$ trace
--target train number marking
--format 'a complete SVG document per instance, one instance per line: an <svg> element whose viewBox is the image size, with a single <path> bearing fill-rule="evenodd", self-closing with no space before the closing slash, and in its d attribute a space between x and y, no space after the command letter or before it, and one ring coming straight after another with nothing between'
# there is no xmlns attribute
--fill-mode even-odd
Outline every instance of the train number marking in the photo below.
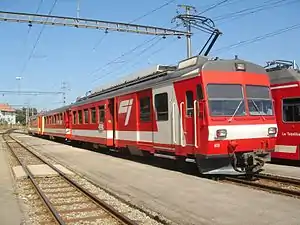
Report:
<svg viewBox="0 0 300 225"><path fill-rule="evenodd" d="M130 116L132 107L133 99L127 99L129 100L124 100L120 102L118 113L118 114L122 114L126 113L125 124L123 125L127 126L129 121Z"/></svg>

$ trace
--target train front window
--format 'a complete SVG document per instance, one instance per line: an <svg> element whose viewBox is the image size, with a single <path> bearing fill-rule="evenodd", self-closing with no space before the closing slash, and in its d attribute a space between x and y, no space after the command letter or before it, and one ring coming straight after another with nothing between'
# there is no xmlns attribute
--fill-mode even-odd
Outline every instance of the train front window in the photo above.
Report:
<svg viewBox="0 0 300 225"><path fill-rule="evenodd" d="M264 86L250 85L246 85L246 93L249 110L250 115L273 115L273 105L272 101L269 87Z"/></svg>
<svg viewBox="0 0 300 225"><path fill-rule="evenodd" d="M207 87L208 102L211 116L241 116L246 114L245 109L245 104L243 96L242 86L238 84L208 84Z"/></svg>

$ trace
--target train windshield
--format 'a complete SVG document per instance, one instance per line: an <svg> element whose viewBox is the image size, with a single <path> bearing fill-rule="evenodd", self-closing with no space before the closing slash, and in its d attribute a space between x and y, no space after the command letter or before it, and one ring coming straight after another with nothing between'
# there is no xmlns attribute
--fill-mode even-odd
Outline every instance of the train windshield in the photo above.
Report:
<svg viewBox="0 0 300 225"><path fill-rule="evenodd" d="M209 105L210 113L213 116L239 116L244 115L246 114L245 109L245 104L243 96L243 90L241 85L235 84L208 84L207 87L208 101Z"/></svg>
<svg viewBox="0 0 300 225"><path fill-rule="evenodd" d="M273 105L270 92L269 87L264 86L250 85L246 85L246 93L249 110L249 114L252 115L273 115Z"/></svg>

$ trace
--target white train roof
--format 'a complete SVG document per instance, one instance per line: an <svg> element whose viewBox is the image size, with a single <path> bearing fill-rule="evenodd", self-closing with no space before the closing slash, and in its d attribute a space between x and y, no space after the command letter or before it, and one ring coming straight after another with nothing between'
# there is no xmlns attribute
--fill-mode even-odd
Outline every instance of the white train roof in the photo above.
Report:
<svg viewBox="0 0 300 225"><path fill-rule="evenodd" d="M99 87L98 87L91 92L91 94L93 94L112 87L125 83L148 76L154 74L168 70L172 70L172 71L176 69L175 67L164 65L159 65L159 64L150 67L130 74L126 76L121 78L121 79L111 83L105 84Z"/></svg>

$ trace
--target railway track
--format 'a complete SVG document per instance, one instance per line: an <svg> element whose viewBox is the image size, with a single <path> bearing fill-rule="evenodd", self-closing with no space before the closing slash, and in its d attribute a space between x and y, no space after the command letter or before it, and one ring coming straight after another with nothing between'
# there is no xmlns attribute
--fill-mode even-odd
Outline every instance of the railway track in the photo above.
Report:
<svg viewBox="0 0 300 225"><path fill-rule="evenodd" d="M225 181L227 181L251 187L262 190L276 193L293 197L300 198L300 180L285 177L269 175L258 175L249 180L244 179L246 178L230 177L225 177Z"/></svg>
<svg viewBox="0 0 300 225"><path fill-rule="evenodd" d="M3 137L9 149L22 167L33 185L35 190L41 198L49 211L51 213L56 224L125 224L130 225L139 224L139 221L135 221L130 219L126 216L113 208L105 202L101 200L91 193L83 188L72 180L61 171L52 165L45 161L39 156L15 140L8 134L4 134ZM42 164L47 165L54 170L58 174L51 176L42 176L36 177L28 168L29 165L40 165ZM52 224L53 221L44 221L45 224Z"/></svg>

